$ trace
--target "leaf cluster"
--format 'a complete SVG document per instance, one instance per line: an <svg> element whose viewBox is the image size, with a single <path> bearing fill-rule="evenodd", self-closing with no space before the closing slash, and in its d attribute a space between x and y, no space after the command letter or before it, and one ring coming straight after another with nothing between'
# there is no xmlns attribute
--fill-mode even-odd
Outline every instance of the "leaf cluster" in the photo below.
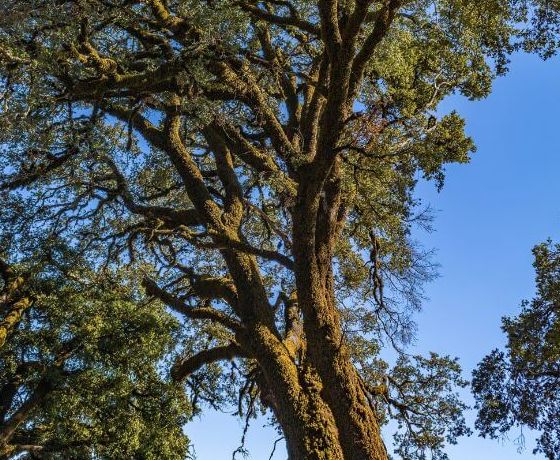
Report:
<svg viewBox="0 0 560 460"><path fill-rule="evenodd" d="M560 439L558 435L558 422L560 415L560 400L558 390L560 383L560 245L548 241L533 248L537 292L532 300L523 302L518 316L503 318L502 329L507 339L506 349L493 351L483 359L473 374L473 389L479 410L476 426L484 436L497 437L504 435L514 427L526 427L540 432L534 452L541 452L549 459L556 459L560 454Z"/></svg>

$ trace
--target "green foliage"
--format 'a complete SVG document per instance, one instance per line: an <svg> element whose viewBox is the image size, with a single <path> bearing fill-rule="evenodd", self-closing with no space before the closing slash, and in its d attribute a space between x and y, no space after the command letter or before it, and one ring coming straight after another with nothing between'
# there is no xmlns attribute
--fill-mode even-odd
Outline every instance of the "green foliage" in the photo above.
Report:
<svg viewBox="0 0 560 460"><path fill-rule="evenodd" d="M506 71L509 53L522 47L549 55L556 43L555 16L549 16L549 3L514 0L421 0L370 2L345 51L357 64L349 70L333 68L329 40L319 28L320 2L310 0L251 2L227 0L79 1L5 0L0 7L0 194L0 226L10 230L2 237L18 258L59 239L101 271L97 286L83 290L71 279L44 280L57 286L27 318L9 346L39 349L49 363L64 340L76 336L84 343L71 361L79 373L57 377L56 393L36 423L47 440L87 439L101 458L120 458L182 455L186 444L176 429L186 410L175 389L163 380L157 365L173 345L168 340L176 327L159 305L145 304L136 284L147 273L175 300L167 302L179 314L184 361L213 348L236 344L240 336L231 323L254 328L256 311L270 320L270 335L301 346L290 357L292 365L305 368L305 341L299 324L314 321L298 308L294 258L294 207L307 199L297 194L306 186L308 168L332 161L316 195L320 206L308 219L341 219L334 250L336 291L325 295L342 318L342 328L362 378L373 388L381 388L387 378L395 379L378 398L380 417L393 416L401 426L397 453L405 458L445 458L441 446L467 432L460 414L464 407L451 388L464 385L456 361L438 356L400 360L392 370L378 355L387 342L399 351L415 334L413 313L421 307L422 285L436 274L429 253L416 246L410 234L415 225L429 227L430 215L413 196L419 177L443 186L447 164L467 162L475 148L458 113L440 114L438 104L455 93L474 100L488 96L494 78ZM235 403L239 415L255 414L260 395L263 409L272 405L263 389L262 361L237 356L230 365L212 361L194 370L184 385L197 411L200 401L218 408ZM130 273L133 293L114 291L120 283L107 285L107 271ZM338 26L347 25L362 2L344 1L337 13ZM224 289L238 281L237 292L206 292L199 287L212 278ZM262 286L261 302L235 302ZM352 74L346 85L335 85L338 70ZM393 21L378 25L391 4L395 6ZM326 202L329 187L336 189L338 208ZM18 365L15 348L5 364L14 372ZM330 123L330 106L340 109L340 116ZM243 283L233 269L250 273ZM383 32L375 47L367 40ZM192 317L196 308L212 315ZM316 145L333 141L320 153ZM76 458L87 455L78 449L71 452Z"/></svg>
<svg viewBox="0 0 560 460"><path fill-rule="evenodd" d="M401 357L389 377L389 387L399 402L393 410L398 411L394 416L401 431L395 434L396 452L401 458L414 460L439 459L444 460L449 458L444 450L447 444L456 444L459 437L471 434L462 415L467 406L462 401L455 389L464 388L469 384L461 377L461 369L456 359L442 357L433 353L427 358L417 356L412 359Z"/></svg>
<svg viewBox="0 0 560 460"><path fill-rule="evenodd" d="M468 408L456 390L460 388L466 388L469 383L462 378L461 368L457 359L431 353L428 357L418 356L400 355L392 367L379 357L379 348L366 339L366 330L351 336L354 356L364 383L369 389L380 420L387 425L386 430L393 431L394 451L397 457L409 460L448 459L445 449L446 445L456 444L461 436L470 435L471 431L466 425L462 412Z"/></svg>
<svg viewBox="0 0 560 460"><path fill-rule="evenodd" d="M560 395L558 391L560 383L560 246L549 241L534 247L537 293L533 300L522 302L522 312L516 317L503 319L502 328L507 337L506 351L495 350L483 359L473 375L473 388L479 412L476 426L484 436L497 437L506 433L513 427L526 426L540 432L535 452L541 452L550 460L557 459L560 454L560 440L558 426L560 414Z"/></svg>
<svg viewBox="0 0 560 460"><path fill-rule="evenodd" d="M148 302L126 284L126 279L103 271L96 273L85 264L62 260L64 272L48 264L37 270L26 288L36 300L0 352L0 388L3 395L0 425L1 433L28 402L38 398L7 442L13 456L37 451L47 458L58 459L132 459L184 459L187 452L188 442L181 429L190 413L182 389L164 378L163 360L173 352L179 324L156 302Z"/></svg>

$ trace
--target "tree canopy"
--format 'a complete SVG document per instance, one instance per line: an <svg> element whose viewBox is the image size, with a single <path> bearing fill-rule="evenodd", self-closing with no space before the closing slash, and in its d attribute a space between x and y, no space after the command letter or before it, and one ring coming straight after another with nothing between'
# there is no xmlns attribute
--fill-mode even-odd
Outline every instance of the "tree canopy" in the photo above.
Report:
<svg viewBox="0 0 560 460"><path fill-rule="evenodd" d="M474 373L473 388L479 411L476 425L483 435L493 437L502 435L514 427L527 427L539 433L535 451L545 454L546 458L552 460L560 457L560 432L558 428L560 417L560 312L560 245L549 242L538 245L533 250L537 292L533 300L522 302L522 311L518 316L503 318L502 330L507 336L506 351L495 350L483 359Z"/></svg>
<svg viewBox="0 0 560 460"><path fill-rule="evenodd" d="M18 288L19 299L28 298L27 306L9 332L0 352L0 458L23 458L74 459L183 459L187 454L188 441L181 429L189 414L189 409L181 389L164 377L161 366L165 357L173 351L178 323L158 302L147 302L121 280L106 273L99 277L86 265L68 267L65 262L58 260L61 265L19 263L14 266L3 265L4 283L3 294L10 296L9 283L15 274L24 281Z"/></svg>
<svg viewBox="0 0 560 460"><path fill-rule="evenodd" d="M547 4L508 0L293 0L194 0L5 0L0 7L1 124L0 149L2 208L0 212L7 250L18 257L54 240L61 240L94 270L130 271L150 296L164 303L181 319L183 356L170 367L174 381L183 382L196 411L203 402L219 408L232 403L248 419L260 408L268 410L286 438L290 459L386 459L388 455L378 427L392 417L397 419L396 452L406 459L445 458L444 444L467 432L455 386L464 386L457 361L447 356L409 357L401 351L414 333L412 313L420 307L422 283L434 275L431 258L411 241L411 227L429 224L429 215L413 197L414 186L421 177L443 186L445 165L468 162L474 146L458 113L439 114L436 109L445 97L458 93L475 100L489 95L492 79L506 71L510 52L521 47L546 53L555 48L555 19ZM381 352L388 343L402 356L392 366L381 358Z"/></svg>

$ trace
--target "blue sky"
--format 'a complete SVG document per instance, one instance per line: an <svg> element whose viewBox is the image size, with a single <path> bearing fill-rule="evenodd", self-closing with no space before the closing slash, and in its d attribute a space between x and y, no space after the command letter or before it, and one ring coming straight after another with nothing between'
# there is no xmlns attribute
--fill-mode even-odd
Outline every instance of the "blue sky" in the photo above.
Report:
<svg viewBox="0 0 560 460"><path fill-rule="evenodd" d="M479 147L470 164L449 167L445 188L438 194L430 184L420 184L417 195L435 210L434 232L430 234L417 233L416 237L425 247L437 249L436 260L440 265L440 277L426 287L428 299L417 318L419 329L414 351L424 353L431 350L459 357L467 377L482 357L493 348L501 346L504 340L499 327L501 316L517 314L521 300L532 296L534 288L531 247L549 237L560 241L560 71L560 58L544 62L533 56L517 55L512 61L510 74L496 81L492 95L485 100L473 102L454 96L443 105L443 111L455 109L466 118L468 131ZM194 443L198 460L228 459L239 443L242 426L238 420L228 414L208 413L186 426L186 430ZM534 444L530 433L526 433L526 450L519 454L513 440L520 434L516 430L508 439L501 441L483 439L476 436L461 439L458 445L448 449L451 460L524 460L545 458L531 453ZM270 428L262 428L267 419L254 421L247 443L252 459L268 459L274 440L279 436ZM285 451L279 448L273 459L285 460ZM473 423L473 414L468 414L469 423ZM465 392L465 399L470 402L471 396Z"/></svg>

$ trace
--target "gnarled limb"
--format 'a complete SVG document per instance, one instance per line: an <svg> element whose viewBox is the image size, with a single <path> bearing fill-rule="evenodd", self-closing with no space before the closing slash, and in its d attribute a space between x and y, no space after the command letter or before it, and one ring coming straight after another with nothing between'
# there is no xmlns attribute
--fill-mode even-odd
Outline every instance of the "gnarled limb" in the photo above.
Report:
<svg viewBox="0 0 560 460"><path fill-rule="evenodd" d="M171 377L176 381L182 381L202 367L218 361L231 360L237 357L245 356L244 352L238 344L232 342L229 345L217 347L201 351L192 356L181 358L171 367Z"/></svg>
<svg viewBox="0 0 560 460"><path fill-rule="evenodd" d="M204 319L217 322L235 333L243 329L241 323L220 311L210 307L198 307L194 308L190 307L180 300L162 289L152 280L148 278L144 278L143 285L147 293L159 299L174 310L184 315L189 318L196 319Z"/></svg>

